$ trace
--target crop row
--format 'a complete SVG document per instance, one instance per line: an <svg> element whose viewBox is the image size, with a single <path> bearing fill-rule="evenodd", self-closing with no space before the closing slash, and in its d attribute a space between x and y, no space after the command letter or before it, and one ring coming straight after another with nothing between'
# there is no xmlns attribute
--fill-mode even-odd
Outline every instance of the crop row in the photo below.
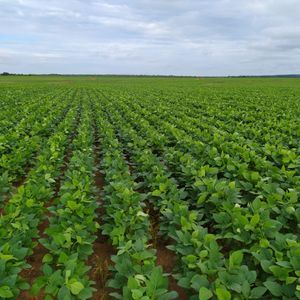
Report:
<svg viewBox="0 0 300 300"><path fill-rule="evenodd" d="M130 173L128 165L125 161L122 151L121 145L115 135L113 128L105 116L101 109L97 109L97 115L102 153L102 167L105 177L104 197L105 207L105 215L103 229L103 234L109 236L113 246L118 249L117 254L112 257L114 263L113 268L113 278L108 282L108 286L120 291L110 294L118 299L173 299L177 293L168 291L168 281L166 277L163 273L162 268L156 265L156 252L151 246L150 242L149 221L149 215L145 212L144 195L136 191L136 185Z"/></svg>
<svg viewBox="0 0 300 300"><path fill-rule="evenodd" d="M34 239L38 238L38 225L42 218L45 211L44 205L50 200L54 193L55 183L60 174L60 168L63 162L64 155L69 133L74 129L74 120L77 112L75 103L70 109L66 116L57 127L55 132L43 145L34 168L29 173L25 184L20 186L6 204L0 218L0 256L1 260L0 277L0 296L6 298L10 298L19 294L20 290L28 288L28 284L24 281L20 275L21 270L31 268L25 259L33 253L33 249L36 245Z"/></svg>
<svg viewBox="0 0 300 300"><path fill-rule="evenodd" d="M50 89L21 88L12 93L10 87L1 91L4 121L0 122L0 299L25 298L30 294L48 300L95 299L94 292L103 288L93 281L92 271L98 266L93 266L91 257L96 257L103 244L94 247L99 236L105 236L113 251L107 274L102 274L111 296L117 299L161 300L182 297L190 299L300 299L300 208L299 199L300 176L298 107L292 94L282 101L283 93L268 88L264 93L260 90L227 89L193 88L182 81L178 88L171 85L125 85L120 86L107 82L97 88L86 87ZM166 247L175 262L167 268L160 251ZM95 178L97 172L104 175L99 192ZM20 114L11 106L23 104ZM284 112L285 103L290 104Z"/></svg>
<svg viewBox="0 0 300 300"><path fill-rule="evenodd" d="M209 233L203 236L209 237L215 241L214 249L207 248L208 253L217 253L215 259L215 266L203 267L199 262L213 259L206 256L202 257L206 251L202 252L198 249L193 253L188 253L182 261L186 261L187 267L185 275L186 281L181 280L181 284L186 287L190 286L191 275L207 273L214 279L214 284L218 285L217 277L226 289L224 294L245 297L259 298L264 294L270 293L274 296L291 297L298 294L297 288L299 273L299 243L293 229L297 227L299 211L297 207L297 190L291 188L298 185L298 178L287 172L283 181L274 176L274 179L282 183L281 192L264 183L261 177L262 170L250 171L248 178L244 175L242 185L238 177L228 178L220 173L223 163L227 168L231 153L227 155L227 160L219 162L215 160L215 156L206 154L203 144L195 142L182 134L177 139L177 147L167 147L168 138L156 131L154 127L137 113L133 113L119 102L115 105L108 105L109 114L113 114L120 106L125 108L121 112L123 121L129 115L128 121L132 123L138 130L138 136L143 136L146 144L154 145L167 163L175 177L179 178L188 194L189 207L196 208L198 215L203 216L200 222L195 217L195 225L202 224ZM174 235L174 240L185 244L190 239L181 234L179 238ZM242 275L230 269L234 266L244 271L244 276L249 277L248 283ZM207 281L204 287L217 294L217 286L207 286ZM253 193L253 197L249 198L242 196L246 192ZM238 260L238 265L230 263L236 255ZM130 128L126 128L122 134L129 136ZM162 129L169 128L160 123ZM229 173L234 174L232 168ZM191 219L188 224L193 224ZM229 260L225 259L228 254ZM143 145L142 141L139 147Z"/></svg>

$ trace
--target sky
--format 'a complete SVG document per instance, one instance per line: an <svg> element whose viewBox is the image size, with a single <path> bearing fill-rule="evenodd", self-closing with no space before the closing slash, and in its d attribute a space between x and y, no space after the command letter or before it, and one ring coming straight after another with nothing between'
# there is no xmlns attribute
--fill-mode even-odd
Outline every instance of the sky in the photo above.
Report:
<svg viewBox="0 0 300 300"><path fill-rule="evenodd" d="M300 73L300 0L127 0L121 1L93 0L0 0L0 72L32 73L97 74L144 74L214 76L241 75L283 74Z"/></svg>

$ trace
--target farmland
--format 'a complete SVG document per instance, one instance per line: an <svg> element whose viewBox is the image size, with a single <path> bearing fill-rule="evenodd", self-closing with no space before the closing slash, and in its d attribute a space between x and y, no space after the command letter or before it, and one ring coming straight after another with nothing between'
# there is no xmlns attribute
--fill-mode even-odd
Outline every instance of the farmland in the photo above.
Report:
<svg viewBox="0 0 300 300"><path fill-rule="evenodd" d="M300 80L273 78L190 78L66 76L1 76L0 84L0 299L141 299L145 300L190 299L300 299L300 106Z"/></svg>

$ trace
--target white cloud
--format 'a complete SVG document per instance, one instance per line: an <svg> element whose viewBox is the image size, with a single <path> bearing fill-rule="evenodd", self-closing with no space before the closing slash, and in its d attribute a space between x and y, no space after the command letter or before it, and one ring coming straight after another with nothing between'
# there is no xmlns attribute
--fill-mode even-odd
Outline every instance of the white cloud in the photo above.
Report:
<svg viewBox="0 0 300 300"><path fill-rule="evenodd" d="M0 0L0 62L8 71L21 72L103 73L190 74L221 75L236 74L289 73L300 68L300 0L251 0L151 0L112 1L90 0L43 1L33 0Z"/></svg>

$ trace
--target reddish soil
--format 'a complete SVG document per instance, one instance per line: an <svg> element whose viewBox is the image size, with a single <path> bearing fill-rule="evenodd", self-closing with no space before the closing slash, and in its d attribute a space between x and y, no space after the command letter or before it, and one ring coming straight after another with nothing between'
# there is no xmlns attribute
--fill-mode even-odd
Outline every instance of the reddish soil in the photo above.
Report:
<svg viewBox="0 0 300 300"><path fill-rule="evenodd" d="M97 187L99 193L100 192L103 190L104 182L104 177L102 173L101 174L100 170L97 170L97 171L94 178L96 187ZM96 195L98 196L99 199L100 197L100 195Z"/></svg>
<svg viewBox="0 0 300 300"><path fill-rule="evenodd" d="M105 286L110 275L109 270L109 266L113 264L111 260L111 257L116 251L109 243L106 236L101 235L100 230L98 236L93 246L94 252L90 258L88 263L91 267L90 274L91 279L95 281L95 288L98 290L93 294L93 299L101 300L110 299L109 294L112 290L106 287ZM165 242L161 241L158 241L159 227L159 218L160 214L151 203L147 202L145 210L149 214L150 218L151 227L150 229L152 238L151 242L153 247L157 249L157 265L161 265L165 273L170 273L169 280L169 290L176 291L178 294L178 299L185 300L189 298L183 289L179 287L175 279L171 275L176 262L176 255L171 251L166 248ZM95 184L98 191L97 196L100 206L97 210L99 220L98 221L101 227L102 216L105 214L105 209L102 204L102 200L99 191L103 190L104 182L104 176L98 169L95 173ZM100 158L99 143L95 143L95 149L96 165L100 166ZM124 158L129 168L130 173L133 174L133 166L128 153L124 153Z"/></svg>
<svg viewBox="0 0 300 300"><path fill-rule="evenodd" d="M37 246L33 250L33 254L27 258L27 262L31 265L31 269L21 270L20 275L32 286L34 280L43 274L41 270L43 257L49 252L43 245L39 243L37 237L33 242L37 242ZM64 176L66 170L70 160L72 156L72 148L69 146L64 157L63 164L60 170L60 175L55 184L54 191L54 197L49 201L45 204L45 208L50 207L58 196L61 184L61 181ZM45 295L42 290L38 296L34 296L30 295L30 291L26 290L20 294L18 299L23 300L40 300L44 299ZM45 233L46 228L48 228L49 224L48 218L45 218L38 226L39 237L44 238L48 236ZM46 209L44 217L48 217L51 217L51 212ZM73 133L68 144L70 146L72 141L76 133Z"/></svg>
<svg viewBox="0 0 300 300"><path fill-rule="evenodd" d="M97 238L93 245L93 253L90 257L88 261L88 265L92 267L89 273L90 277L95 283L94 287L96 288L92 299L99 300L103 300L110 299L109 293L114 291L106 286L107 281L110 277L109 267L114 263L110 260L112 255L116 254L116 252L112 245L109 242L107 237L101 234L101 227L97 234ZM99 206L96 212L97 214L97 220L100 225L104 222L102 220L104 213L105 215L105 210L101 196L101 192L104 186L104 177L100 170L96 169L94 176L94 180L96 188L97 188L96 199L99 204ZM100 144L97 140L98 133L95 128L95 132L96 140L94 149L95 163L96 167L100 168Z"/></svg>
<svg viewBox="0 0 300 300"><path fill-rule="evenodd" d="M45 299L45 295L42 291L38 296L34 296L30 295L28 291L22 291L18 297L15 299L20 300L43 300Z"/></svg>
<svg viewBox="0 0 300 300"><path fill-rule="evenodd" d="M170 275L168 276L169 284L169 290L172 291L176 291L178 294L178 299L183 300L188 300L189 298L184 289L180 287L177 283L177 281L173 278L172 274L174 267L176 263L176 254L170 250L166 248L166 246L163 241L159 241L157 248L156 247L157 253L157 265L163 266L162 267L165 273L169 273Z"/></svg>
<svg viewBox="0 0 300 300"><path fill-rule="evenodd" d="M172 274L176 261L176 255L170 250L166 248L166 242L159 239L159 234L160 214L159 210L155 209L154 205L146 200L145 212L149 214L150 221L150 225L151 243L153 248L156 248L157 252L157 264L163 267L164 272L171 274L168 276L169 284L169 290L178 292L178 299L183 300L188 300L189 298L184 289L177 285L177 281L173 278ZM127 163L131 174L134 172L133 165L131 161L129 153L125 153L124 157ZM143 192L145 191L139 190L137 192Z"/></svg>
<svg viewBox="0 0 300 300"><path fill-rule="evenodd" d="M25 182L27 178L28 177L24 177L24 178L19 179L11 185L13 186L13 187L17 189L18 188L25 183ZM29 170L28 168L26 171L27 175L29 171Z"/></svg>
<svg viewBox="0 0 300 300"><path fill-rule="evenodd" d="M160 239L158 235L159 235L159 220L160 214L159 210L155 209L152 203L146 201L146 208L148 213L150 217L150 224L151 228L150 229L152 238L152 242L153 246L157 251L156 256L157 254L157 265L162 267L165 273L171 274L168 276L169 284L169 290L178 292L178 299L184 300L189 299L183 288L178 285L176 280L174 279L172 275L176 262L176 254L167 248L166 249L166 245L171 243L171 241L165 241Z"/></svg>
<svg viewBox="0 0 300 300"><path fill-rule="evenodd" d="M157 264L162 266L165 272L168 273L172 273L174 267L176 262L176 257L175 253L168 249L167 249L165 243L164 245L164 241L160 242L156 249L157 251Z"/></svg>
<svg viewBox="0 0 300 300"><path fill-rule="evenodd" d="M159 232L159 218L160 214L159 211L154 208L153 204L147 201L146 202L146 206L145 210L146 212L149 216L150 220L150 227L151 241L150 241L154 249L155 248L157 247L157 243Z"/></svg>
<svg viewBox="0 0 300 300"><path fill-rule="evenodd" d="M91 266L90 274L90 278L95 282L94 286L97 290L93 295L92 299L99 300L109 299L109 293L113 291L105 286L110 276L109 265L110 267L113 263L111 260L111 256L115 254L115 250L103 235L99 235L93 246L93 252L92 256L88 259L88 265Z"/></svg>

